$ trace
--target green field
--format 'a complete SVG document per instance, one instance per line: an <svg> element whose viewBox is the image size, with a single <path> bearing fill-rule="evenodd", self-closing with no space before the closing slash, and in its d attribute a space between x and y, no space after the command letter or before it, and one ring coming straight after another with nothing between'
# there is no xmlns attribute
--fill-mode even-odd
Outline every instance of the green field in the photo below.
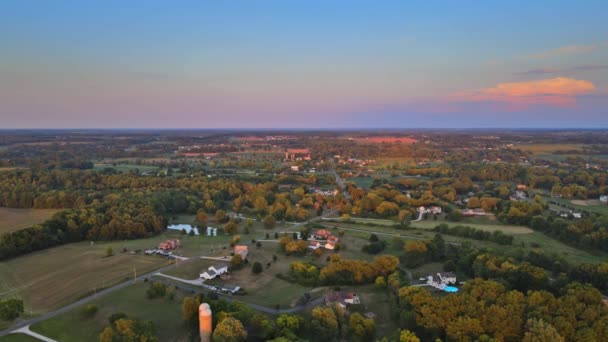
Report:
<svg viewBox="0 0 608 342"><path fill-rule="evenodd" d="M126 287L94 300L90 304L96 305L99 309L95 317L88 319L82 317L79 308L31 326L31 330L59 341L64 342L98 341L100 333L104 327L108 325L108 318L112 313L123 312L132 317L152 321L155 325L160 341L188 341L187 331L182 320L181 306L184 294L178 290L176 297L172 301L166 298L160 299L147 299L144 293L149 284L142 282L135 285Z"/></svg>
<svg viewBox="0 0 608 342"><path fill-rule="evenodd" d="M468 226L480 230L492 232L495 231L501 231L506 234L514 235L525 234L530 234L534 232L533 230L527 227L514 225L490 224L471 223L463 222L448 222L440 220L421 220L423 221L412 222L410 226L414 228L423 229L433 229L439 224L444 223L451 227L460 225L463 226Z"/></svg>
<svg viewBox="0 0 608 342"><path fill-rule="evenodd" d="M27 312L43 313L67 304L92 293L98 289L122 282L132 276L134 267L141 274L158 268L169 263L167 259L124 253L120 253L119 248L123 246L119 243L89 245L88 241L53 248L33 253L0 263L0 296L17 296L24 299ZM113 246L115 256L105 257L107 246Z"/></svg>
<svg viewBox="0 0 608 342"><path fill-rule="evenodd" d="M4 336L0 337L0 342L37 342L41 341L29 335L21 333L13 333L15 334L11 334Z"/></svg>
<svg viewBox="0 0 608 342"><path fill-rule="evenodd" d="M505 246L486 241L482 241L447 235L444 235L444 240L448 242L460 243L468 241L477 246L489 248L499 251L505 252L516 253L520 250L525 250L534 249L531 244L537 244L547 253L554 253L563 257L567 260L575 264L586 263L598 263L608 261L608 255L604 253L585 251L565 244L553 238L536 231L532 231L528 233L511 233L514 237L513 245ZM441 221L430 220L426 221L412 222L412 225L417 224L421 224L420 228L409 228L405 230L400 229L396 229L390 226L368 226L361 224L353 224L325 222L328 227L337 226L361 230L359 232L345 231L349 235L358 234L362 239L374 232L379 233L388 234L380 237L386 239L390 239L392 235L399 234L405 239L414 237L418 238L431 239L435 234L431 229ZM487 227L484 229L499 229L501 226L504 233L509 231L503 227L511 227L496 225ZM473 226L472 224L464 223L450 223L450 225L455 225L460 224ZM379 221L392 222L388 220L373 220L377 225ZM508 229L515 229L519 226L513 226ZM526 227L518 227L527 229Z"/></svg>
<svg viewBox="0 0 608 342"><path fill-rule="evenodd" d="M94 170L103 170L107 168L111 168L119 172L128 172L134 170L139 170L140 173L148 171L149 172L154 172L159 170L159 166L144 165L130 164L115 164L117 165L106 163L94 163Z"/></svg>
<svg viewBox="0 0 608 342"><path fill-rule="evenodd" d="M43 222L51 218L54 214L61 210L55 209L17 209L0 207L0 234L14 231L30 227Z"/></svg>
<svg viewBox="0 0 608 342"><path fill-rule="evenodd" d="M566 206L573 207L576 209L583 211L587 211L592 213L596 213L602 215L608 215L608 205L602 204L597 200L570 200L559 198L553 198L545 197L543 198L546 202L551 201L556 202ZM567 210L569 209L559 206L553 204L549 204L553 209L558 210Z"/></svg>

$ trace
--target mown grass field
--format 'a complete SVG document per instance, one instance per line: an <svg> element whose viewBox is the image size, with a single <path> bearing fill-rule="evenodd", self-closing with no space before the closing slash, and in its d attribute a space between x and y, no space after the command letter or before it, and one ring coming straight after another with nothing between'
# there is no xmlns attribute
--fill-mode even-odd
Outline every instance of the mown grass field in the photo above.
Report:
<svg viewBox="0 0 608 342"><path fill-rule="evenodd" d="M184 295L190 295L178 290L173 301L167 298L157 299L146 299L145 291L149 285L143 282L134 285L126 287L99 298L89 303L97 306L99 310L93 318L88 319L83 317L79 308L31 326L31 330L59 341L66 342L98 341L100 332L109 324L108 318L112 313L122 312L132 317L136 317L143 320L151 320L154 324L160 341L188 341L188 333L183 323L181 307Z"/></svg>
<svg viewBox="0 0 608 342"><path fill-rule="evenodd" d="M480 241L456 236L444 235L444 240L448 242L459 243L467 241L476 246L484 247L503 252L517 253L521 250L524 251L532 249L539 248L547 253L560 255L573 264L588 263L598 263L608 261L608 254L597 252L586 251L565 244L553 238L536 231L531 231L528 233L521 233L517 234L511 233L514 237L514 241L512 245L505 246L496 244L488 241ZM394 228L388 225L384 226L370 226L362 224L353 224L326 222L328 227L334 226L358 229L359 232L346 231L347 235L357 234L364 239L374 232L388 234L380 237L389 240L394 234L399 234L406 240L413 237L425 239L431 239L436 233L430 230L441 221L428 220L428 221L411 222L413 227L404 230ZM419 228L413 224L419 224L428 228ZM500 227L508 227L510 226L493 226L494 230ZM453 226L461 223L449 223ZM499 229L506 233L507 229ZM377 225L379 220L374 220ZM538 244L541 247L533 247ZM388 219L383 221L390 222Z"/></svg>
<svg viewBox="0 0 608 342"><path fill-rule="evenodd" d="M4 336L0 337L0 342L39 342L41 341L31 336L21 333L13 333L15 334L11 334Z"/></svg>
<svg viewBox="0 0 608 342"><path fill-rule="evenodd" d="M98 289L120 283L133 276L133 268L140 274L154 270L168 264L167 259L124 253L119 253L119 243L107 244L96 244L92 247L87 241L53 248L33 253L0 263L0 297L17 296L23 298L27 312L43 313L70 303L94 292ZM113 246L115 256L105 257L107 246Z"/></svg>
<svg viewBox="0 0 608 342"><path fill-rule="evenodd" d="M547 154L551 154L560 151L575 151L573 150L579 151L583 150L586 145L582 144L523 144L519 145L515 145L514 148L519 149L523 151L529 152L535 155Z"/></svg>
<svg viewBox="0 0 608 342"><path fill-rule="evenodd" d="M55 209L22 209L6 208L0 207L0 234L14 231L30 227L43 222L51 218L59 210Z"/></svg>
<svg viewBox="0 0 608 342"><path fill-rule="evenodd" d="M559 203L565 206L572 207L582 211L586 211L603 215L608 215L608 205L602 203L597 200L571 200L559 198L550 198L544 195L543 199L547 202L551 201ZM553 209L561 211L561 210L565 211L569 209L551 204L549 204Z"/></svg>

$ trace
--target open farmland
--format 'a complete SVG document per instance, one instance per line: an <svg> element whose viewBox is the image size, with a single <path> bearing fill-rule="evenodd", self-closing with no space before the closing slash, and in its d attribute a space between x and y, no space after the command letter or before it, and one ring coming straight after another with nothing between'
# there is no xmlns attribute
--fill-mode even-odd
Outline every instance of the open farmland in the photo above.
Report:
<svg viewBox="0 0 608 342"><path fill-rule="evenodd" d="M24 299L26 310L35 313L43 313L67 304L92 293L97 289L110 286L124 281L132 277L134 268L141 274L162 267L168 263L167 259L120 253L117 249L116 244L98 244L91 246L87 241L53 248L23 256L0 263L0 295L5 296L17 295ZM106 248L110 245L114 246L115 256L106 257Z"/></svg>
<svg viewBox="0 0 608 342"><path fill-rule="evenodd" d="M59 211L58 209L24 209L4 208L0 208L0 234L15 231L33 226L33 225L41 223L51 218L55 213Z"/></svg>

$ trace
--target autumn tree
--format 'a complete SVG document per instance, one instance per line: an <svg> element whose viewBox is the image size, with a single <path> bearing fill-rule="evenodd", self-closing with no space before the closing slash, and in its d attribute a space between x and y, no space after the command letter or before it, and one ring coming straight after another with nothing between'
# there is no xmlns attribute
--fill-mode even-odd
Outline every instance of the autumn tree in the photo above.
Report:
<svg viewBox="0 0 608 342"><path fill-rule="evenodd" d="M245 341L247 338L247 332L244 327L242 323L238 319L231 317L226 317L219 322L216 327L213 333L213 340L216 342L236 342Z"/></svg>
<svg viewBox="0 0 608 342"><path fill-rule="evenodd" d="M564 338L560 335L554 327L541 319L532 318L527 320L526 327L526 331L523 338L522 342L565 342Z"/></svg>

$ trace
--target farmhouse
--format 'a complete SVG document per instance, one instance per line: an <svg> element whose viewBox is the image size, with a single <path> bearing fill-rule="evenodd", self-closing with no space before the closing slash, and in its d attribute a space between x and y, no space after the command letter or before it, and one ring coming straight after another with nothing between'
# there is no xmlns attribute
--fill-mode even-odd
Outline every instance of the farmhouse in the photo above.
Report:
<svg viewBox="0 0 608 342"><path fill-rule="evenodd" d="M215 265L217 266L212 266L208 268L208 270L200 274L200 278L207 280L213 279L217 276L221 275L227 272L228 270L227 266L225 265Z"/></svg>
<svg viewBox="0 0 608 342"><path fill-rule="evenodd" d="M248 246L244 245L236 245L234 250L234 254L236 255L240 255L244 261L247 258L248 254Z"/></svg>
<svg viewBox="0 0 608 342"><path fill-rule="evenodd" d="M314 234L312 236L313 239L326 240L331 236L331 232L327 230L323 229L320 229Z"/></svg>
<svg viewBox="0 0 608 342"><path fill-rule="evenodd" d="M333 303L336 303L345 309L347 305L353 305L360 304L360 298L354 292L348 292L336 291L330 293L326 295L325 300L325 305L329 305Z"/></svg>
<svg viewBox="0 0 608 342"><path fill-rule="evenodd" d="M181 246L180 241L176 239L172 239L174 240L167 240L159 244L159 249L164 251L177 249L178 248Z"/></svg>

